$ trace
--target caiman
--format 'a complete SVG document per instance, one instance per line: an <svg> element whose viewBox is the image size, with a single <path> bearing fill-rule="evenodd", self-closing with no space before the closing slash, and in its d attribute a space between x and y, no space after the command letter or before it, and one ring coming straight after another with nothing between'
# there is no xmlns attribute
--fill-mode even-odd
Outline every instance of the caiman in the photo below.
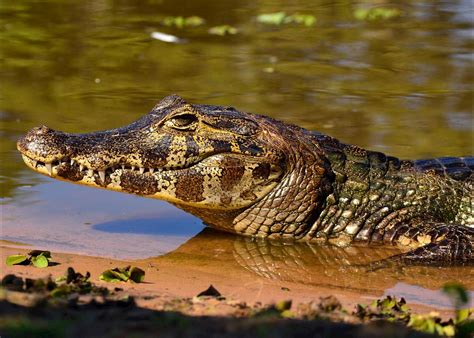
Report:
<svg viewBox="0 0 474 338"><path fill-rule="evenodd" d="M374 245L395 245L402 248L402 253L390 258L399 262L444 265L470 265L474 263L474 157L448 157L425 160L403 160L377 152L342 143L332 137L280 122L268 117L241 112L231 107L190 104L174 94L163 99L146 115L126 127L84 134L71 134L53 130L45 126L34 128L18 141L17 146L27 166L40 173L62 180L165 200L200 218L209 226L226 231L249 236L321 242L343 246L360 243Z"/></svg>

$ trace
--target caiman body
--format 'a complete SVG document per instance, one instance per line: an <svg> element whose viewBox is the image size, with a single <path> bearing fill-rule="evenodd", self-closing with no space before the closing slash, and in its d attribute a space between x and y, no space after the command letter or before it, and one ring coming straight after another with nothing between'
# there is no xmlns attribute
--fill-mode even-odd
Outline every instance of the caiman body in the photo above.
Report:
<svg viewBox="0 0 474 338"><path fill-rule="evenodd" d="M34 128L17 142L26 164L36 171L63 180L165 200L199 217L209 226L230 232L252 236L326 242L342 246L360 243L397 245L405 252L394 259L408 262L443 264L473 264L474 257L474 157L444 158L414 161L402 160L342 143L331 137L273 120L268 117L240 112L230 107L189 104L178 96L169 96L156 105L150 113L126 127L88 134L69 134L44 127Z"/></svg>

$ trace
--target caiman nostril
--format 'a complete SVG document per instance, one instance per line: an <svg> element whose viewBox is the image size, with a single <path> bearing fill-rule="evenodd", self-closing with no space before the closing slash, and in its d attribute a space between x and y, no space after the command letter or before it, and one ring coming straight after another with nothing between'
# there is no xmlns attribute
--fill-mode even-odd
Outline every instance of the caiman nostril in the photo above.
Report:
<svg viewBox="0 0 474 338"><path fill-rule="evenodd" d="M48 127L43 125L44 126L37 127L32 129L31 132L34 134L38 135L42 135L47 133L53 130Z"/></svg>

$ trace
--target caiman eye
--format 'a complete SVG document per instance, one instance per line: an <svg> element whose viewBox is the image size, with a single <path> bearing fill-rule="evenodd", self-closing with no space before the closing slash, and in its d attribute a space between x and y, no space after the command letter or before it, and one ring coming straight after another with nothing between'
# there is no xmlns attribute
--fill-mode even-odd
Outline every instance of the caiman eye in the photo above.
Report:
<svg viewBox="0 0 474 338"><path fill-rule="evenodd" d="M181 114L183 115L178 115L171 118L164 123L168 127L180 130L194 130L196 129L198 120L196 116L192 114Z"/></svg>

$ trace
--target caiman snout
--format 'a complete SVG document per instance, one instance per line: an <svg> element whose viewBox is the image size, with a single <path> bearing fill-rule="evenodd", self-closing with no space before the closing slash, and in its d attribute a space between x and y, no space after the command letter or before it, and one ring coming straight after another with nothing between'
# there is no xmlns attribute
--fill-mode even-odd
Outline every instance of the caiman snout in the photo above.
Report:
<svg viewBox="0 0 474 338"><path fill-rule="evenodd" d="M28 133L17 141L17 148L23 155L35 160L47 163L53 162L59 160L63 157L67 157L70 152L70 149L65 142L65 133L56 131L44 125L42 126L36 127L27 132Z"/></svg>

